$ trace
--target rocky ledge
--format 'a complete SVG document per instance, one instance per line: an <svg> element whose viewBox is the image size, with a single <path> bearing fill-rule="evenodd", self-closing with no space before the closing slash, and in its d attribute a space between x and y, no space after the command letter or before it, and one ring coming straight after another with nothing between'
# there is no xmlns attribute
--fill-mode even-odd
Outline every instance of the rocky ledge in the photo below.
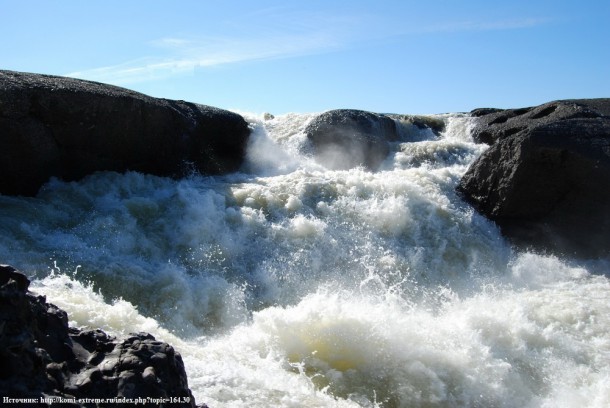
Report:
<svg viewBox="0 0 610 408"><path fill-rule="evenodd" d="M504 110L496 109L476 109L471 114L476 118L473 133L475 140L492 145L489 149L475 161L463 177L457 190L483 214L498 224L504 234L518 246L586 259L610 256L610 99L553 101L536 107Z"/></svg>
<svg viewBox="0 0 610 408"><path fill-rule="evenodd" d="M242 163L250 131L247 122L238 114L208 106L188 102L155 98L122 88L89 81L53 76L0 70L0 194L19 195L35 195L41 186L52 177L59 177L68 181L77 180L96 171L136 171L162 176L179 177L194 171L204 174L216 174L236 171Z"/></svg>
<svg viewBox="0 0 610 408"><path fill-rule="evenodd" d="M429 129L437 135L444 130L444 120L436 118L414 115L381 114L366 111L350 109L338 109L325 112L314 118L305 129L305 133L312 144L316 160L328 168L342 170L362 166L370 170L377 170L390 152L390 143L400 141L401 137L397 122L402 126L413 126L419 129Z"/></svg>
<svg viewBox="0 0 610 408"><path fill-rule="evenodd" d="M83 330L68 327L67 313L46 302L45 296L38 296L28 291L29 283L27 277L10 266L0 264L0 397L32 402L21 406L52 406L91 407L100 406L133 407L135 401L144 406L196 407L195 401L189 389L181 355L168 344L158 341L150 334L139 333L122 340L114 338L99 330ZM111 404L84 402L84 398L95 399L113 399ZM60 405L50 403L53 399L61 401Z"/></svg>

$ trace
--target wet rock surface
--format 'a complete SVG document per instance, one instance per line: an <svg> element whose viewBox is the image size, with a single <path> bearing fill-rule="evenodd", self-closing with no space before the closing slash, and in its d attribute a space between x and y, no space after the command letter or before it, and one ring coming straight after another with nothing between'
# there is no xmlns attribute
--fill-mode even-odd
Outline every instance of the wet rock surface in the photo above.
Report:
<svg viewBox="0 0 610 408"><path fill-rule="evenodd" d="M372 170L376 170L389 153L390 149L388 142L397 141L398 137L395 121L387 116L370 112L350 109L340 109L324 112L312 120L305 130L308 139L312 142L317 160L331 169L348 169L361 166Z"/></svg>
<svg viewBox="0 0 610 408"><path fill-rule="evenodd" d="M141 406L196 407L195 402L189 388L181 356L171 345L158 341L150 334L138 333L120 341L99 330L83 330L68 327L68 318L65 312L46 302L45 296L36 296L27 290L30 281L12 266L0 265L0 396L12 398L34 398L40 400L61 397L64 406L82 407L105 406L103 403L81 402L85 398L102 399L115 398L118 402L106 406L134 406L132 402L120 402L139 399ZM51 404L42 403L33 406L43 406Z"/></svg>
<svg viewBox="0 0 610 408"><path fill-rule="evenodd" d="M438 137L446 128L446 124L444 119L440 117L436 116L415 115L397 114L388 114L387 116L391 118L400 122L403 126L408 125L413 126L420 130L429 130Z"/></svg>
<svg viewBox="0 0 610 408"><path fill-rule="evenodd" d="M584 258L597 258L610 254L610 112L610 99L556 101L532 108L501 110L474 110L473 115L478 117L473 134L478 141L492 145L469 169L458 186L458 191L483 214L498 223L505 235L519 246Z"/></svg>
<svg viewBox="0 0 610 408"><path fill-rule="evenodd" d="M79 179L96 171L137 171L161 176L180 177L195 171L204 174L220 174L237 170L242 163L250 131L246 122L240 115L217 108L181 101L154 98L126 89L94 82L62 77L0 70L0 194L17 195L34 195L51 176L71 181Z"/></svg>

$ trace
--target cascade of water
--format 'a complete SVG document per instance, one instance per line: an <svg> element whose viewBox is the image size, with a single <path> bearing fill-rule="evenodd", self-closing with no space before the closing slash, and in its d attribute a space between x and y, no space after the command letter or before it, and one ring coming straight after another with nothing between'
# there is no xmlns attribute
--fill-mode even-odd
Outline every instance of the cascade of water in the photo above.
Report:
<svg viewBox="0 0 610 408"><path fill-rule="evenodd" d="M378 173L360 169L329 171L316 162L303 129L314 116L291 114L273 118L248 115L253 131L245 165L240 173L222 177L193 177L179 181L133 173L97 173L77 183L50 181L36 199L0 197L0 257L39 278L31 285L69 313L74 325L100 327L114 334L148 330L182 351L195 397L213 407L322 406L495 406L502 407L577 406L606 407L610 402L610 334L610 285L606 277L590 274L591 268L604 269L604 265L576 265L550 256L513 252L495 227L459 199L453 189L470 163L486 148L469 138L469 117L445 114L446 130L442 135L399 123L402 140L392 144L391 152Z"/></svg>

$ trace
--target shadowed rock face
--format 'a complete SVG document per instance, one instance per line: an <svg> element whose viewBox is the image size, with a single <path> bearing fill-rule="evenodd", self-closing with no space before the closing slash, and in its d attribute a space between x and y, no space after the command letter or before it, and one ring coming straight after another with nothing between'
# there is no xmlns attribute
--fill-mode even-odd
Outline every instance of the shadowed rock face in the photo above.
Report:
<svg viewBox="0 0 610 408"><path fill-rule="evenodd" d="M48 304L43 296L36 296L28 291L29 279L9 265L0 265L0 396L20 398L60 397L65 398L156 398L175 397L174 403L164 405L180 407L195 407L195 402L189 389L181 356L169 344L157 341L150 334L138 333L120 341L99 330L82 330L68 327L68 318L66 313L52 304ZM159 406L162 404L149 401L145 406ZM77 407L92 405L75 403L67 405ZM112 405L120 407L134 406L127 403Z"/></svg>
<svg viewBox="0 0 610 408"><path fill-rule="evenodd" d="M506 236L519 245L585 258L592 258L610 255L610 119L610 99L576 100L551 102L537 107L502 111L473 111L475 116L480 115L474 133L478 140L493 144L470 168L459 183L458 191L483 214L497 222Z"/></svg>
<svg viewBox="0 0 610 408"><path fill-rule="evenodd" d="M154 98L119 87L69 78L7 71L0 71L0 194L33 195L52 176L68 180L76 180L95 171L122 171L130 170L163 176L180 177L194 170L208 175L236 171L242 163L249 134L248 125L240 115L220 109L186 102Z"/></svg>
<svg viewBox="0 0 610 408"><path fill-rule="evenodd" d="M345 109L327 111L319 115L306 127L305 132L314 147L316 159L324 165L332 169L348 169L360 166L373 170L377 169L390 151L388 142L399 140L394 120L384 115L364 111Z"/></svg>

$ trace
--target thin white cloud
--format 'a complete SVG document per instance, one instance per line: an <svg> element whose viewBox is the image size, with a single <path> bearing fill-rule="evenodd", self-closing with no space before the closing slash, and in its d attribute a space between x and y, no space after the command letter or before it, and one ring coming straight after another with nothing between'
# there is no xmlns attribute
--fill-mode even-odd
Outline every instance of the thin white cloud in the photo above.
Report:
<svg viewBox="0 0 610 408"><path fill-rule="evenodd" d="M319 15L300 16L294 15L282 17L274 14L266 16L273 23L268 25L258 25L255 32L239 32L230 36L213 36L186 38L174 37L163 38L151 41L148 45L156 49L157 56L136 59L119 64L68 73L67 76L121 85L160 79L193 72L196 68L207 67L250 61L286 58L327 52L345 47L352 43L355 37L360 36L356 19L347 17L327 17Z"/></svg>
<svg viewBox="0 0 610 408"><path fill-rule="evenodd" d="M194 67L192 61L180 60L160 60L152 58L142 58L121 64L68 73L66 76L97 81L111 84L122 85L166 78L175 75L191 72Z"/></svg>
<svg viewBox="0 0 610 408"><path fill-rule="evenodd" d="M205 40L199 42L190 40L170 39L162 39L157 42L167 48L172 48L176 53L165 58L159 57L141 58L116 65L68 73L67 76L93 80L121 85L126 84L165 78L171 76L192 72L197 68L249 61L292 57L322 52L342 47L343 42L323 33L313 33L308 35L296 36L270 37L250 40L228 39Z"/></svg>
<svg viewBox="0 0 610 408"><path fill-rule="evenodd" d="M177 38L167 37L169 38L164 38L152 41L151 40L151 45L161 48L178 49L182 48L187 47L192 44L192 41L182 38Z"/></svg>
<svg viewBox="0 0 610 408"><path fill-rule="evenodd" d="M424 27L413 27L406 32L390 24L370 24L374 17L360 18L326 18L318 16L310 19L294 19L294 25L284 19L280 27L271 27L247 37L249 33L241 33L239 37L208 37L190 38L168 37L151 41L149 45L157 50L158 56L135 59L120 64L68 73L66 76L92 80L119 85L124 85L160 79L192 73L197 68L209 67L250 61L286 58L322 53L346 48L366 40L388 38L418 33L429 33L510 30L532 27L547 23L549 19L533 18L479 22L467 21L446 23Z"/></svg>

